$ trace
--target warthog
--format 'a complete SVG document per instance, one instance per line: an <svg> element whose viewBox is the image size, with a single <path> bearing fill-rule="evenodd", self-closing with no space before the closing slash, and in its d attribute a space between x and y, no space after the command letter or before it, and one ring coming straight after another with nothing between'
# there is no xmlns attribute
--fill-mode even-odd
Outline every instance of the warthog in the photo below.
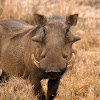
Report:
<svg viewBox="0 0 100 100"><path fill-rule="evenodd" d="M1 67L6 73L6 74L10 76L13 75L19 76L25 78L29 78L32 85L34 85L34 92L36 96L37 96L39 100L52 100L55 98L57 89L60 81L61 77L67 68L68 64L68 62L71 58L74 51L72 48L72 44L76 41L80 40L80 38L71 33L69 30L72 25L75 26L77 23L78 14L70 15L66 17L66 21L64 22L63 23L62 19L56 18L48 18L48 20L45 16L38 14L34 14L34 19L35 25L33 26L18 20L13 20L15 19L10 20L6 20L0 21L0 33L2 38L1 39ZM46 98L43 91L42 92L41 80L48 78L48 82L47 99Z"/></svg>

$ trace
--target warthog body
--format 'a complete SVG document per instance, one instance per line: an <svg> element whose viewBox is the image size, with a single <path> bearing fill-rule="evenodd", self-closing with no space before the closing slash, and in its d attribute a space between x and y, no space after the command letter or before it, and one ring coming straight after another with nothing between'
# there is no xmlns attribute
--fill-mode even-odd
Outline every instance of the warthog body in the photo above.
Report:
<svg viewBox="0 0 100 100"><path fill-rule="evenodd" d="M72 46L72 44L76 41L80 39L80 38L73 35L69 30L69 29L72 25L76 25L78 15L76 14L66 17L66 22L61 21L61 18L60 20L55 18L56 19L49 19L47 20L45 16L37 14L34 15L35 26L33 26L18 20L5 20L0 22L0 40L1 46L0 44L1 52L1 66L2 68L9 76L14 75L26 78L29 78L32 85L34 85L34 89L35 93L39 99L44 100L46 100L46 98L42 90L41 84L41 80L44 79L48 78L49 79L48 83L47 100L53 100L56 95L56 93L59 83L61 77L67 68L68 64L68 61L71 59L73 51ZM38 66L39 64L38 68L36 65L32 60L32 55L34 54L36 60L39 61Z"/></svg>

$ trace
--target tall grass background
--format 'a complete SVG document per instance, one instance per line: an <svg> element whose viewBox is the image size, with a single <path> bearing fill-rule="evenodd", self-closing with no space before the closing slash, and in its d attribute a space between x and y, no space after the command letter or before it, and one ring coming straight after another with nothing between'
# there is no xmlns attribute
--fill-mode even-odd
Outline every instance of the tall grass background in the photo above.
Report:
<svg viewBox="0 0 100 100"><path fill-rule="evenodd" d="M69 68L63 76L61 80L60 85L57 92L57 96L54 100L100 100L100 1L98 0L42 0L21 0L23 1L17 0L0 0L0 20L9 19L18 19L26 22L33 25L34 24L33 15L35 13L43 14L48 17L49 17L54 14L57 14L65 17L70 14L78 13L79 14L79 18L77 26L71 28L71 32L81 37L81 40L73 45L73 47L77 52L71 63ZM32 87L29 81L28 80L24 80L20 78L16 77L12 77L9 81L9 83L1 83L0 86L0 100L37 100L35 96L33 94ZM42 83L43 88L46 94L47 88L47 80L43 80Z"/></svg>

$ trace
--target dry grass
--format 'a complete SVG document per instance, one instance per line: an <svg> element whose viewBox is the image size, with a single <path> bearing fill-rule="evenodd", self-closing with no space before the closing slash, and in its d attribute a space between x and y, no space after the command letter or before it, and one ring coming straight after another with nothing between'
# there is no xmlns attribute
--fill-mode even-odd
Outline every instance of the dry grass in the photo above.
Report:
<svg viewBox="0 0 100 100"><path fill-rule="evenodd" d="M30 2L28 2L29 0L25 2L27 4L23 4L23 2L15 3L17 2L12 2L12 0L8 0L6 5L6 0L0 0L3 1L0 5L0 15L1 13L0 19L6 19L11 18L20 19L27 22L31 24L33 24L33 13L41 13L47 15L45 16L49 16L54 13L66 16L66 14L77 13L79 13L79 19L78 24L77 26L72 28L71 31L76 34L80 36L82 39L78 42L73 45L73 46L77 51L77 53L72 63L69 68L69 69L64 75L61 80L57 96L55 100L100 100L100 9L95 9L97 8L94 2L90 3L92 0L86 0L89 2L87 3L83 1L85 0L75 0L74 2L71 0L63 0L63 3L59 0L50 0L52 1L44 0L44 3L40 0L34 1L36 0L30 0ZM0 100L29 100L33 99L36 100L35 96L34 96L32 91L32 87L28 81L29 80L25 80L15 77L14 77L10 79L9 83L7 83L3 86L0 86ZM43 87L46 92L47 89L46 85L47 81L48 80L44 80L43 83ZM96 2L99 0L94 0Z"/></svg>
<svg viewBox="0 0 100 100"><path fill-rule="evenodd" d="M23 80L17 77L12 77L9 81L9 83L1 84L0 89L0 100L33 100L34 97L34 100L38 100L37 99L34 95L33 91L32 90L33 86L30 84L28 80Z"/></svg>

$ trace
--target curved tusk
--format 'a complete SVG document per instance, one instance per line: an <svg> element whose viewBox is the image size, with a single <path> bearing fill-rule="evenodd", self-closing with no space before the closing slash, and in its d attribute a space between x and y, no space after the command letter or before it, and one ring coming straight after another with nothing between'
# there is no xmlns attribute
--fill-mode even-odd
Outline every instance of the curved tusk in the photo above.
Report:
<svg viewBox="0 0 100 100"><path fill-rule="evenodd" d="M39 68L40 68L40 65L38 64L40 64L35 58L34 54L32 54L31 57L33 63Z"/></svg>
<svg viewBox="0 0 100 100"><path fill-rule="evenodd" d="M2 74L2 69L0 69L0 77Z"/></svg>
<svg viewBox="0 0 100 100"><path fill-rule="evenodd" d="M69 65L67 67L68 69L71 65L75 60L75 55L76 54L72 53L72 57L68 62Z"/></svg>

